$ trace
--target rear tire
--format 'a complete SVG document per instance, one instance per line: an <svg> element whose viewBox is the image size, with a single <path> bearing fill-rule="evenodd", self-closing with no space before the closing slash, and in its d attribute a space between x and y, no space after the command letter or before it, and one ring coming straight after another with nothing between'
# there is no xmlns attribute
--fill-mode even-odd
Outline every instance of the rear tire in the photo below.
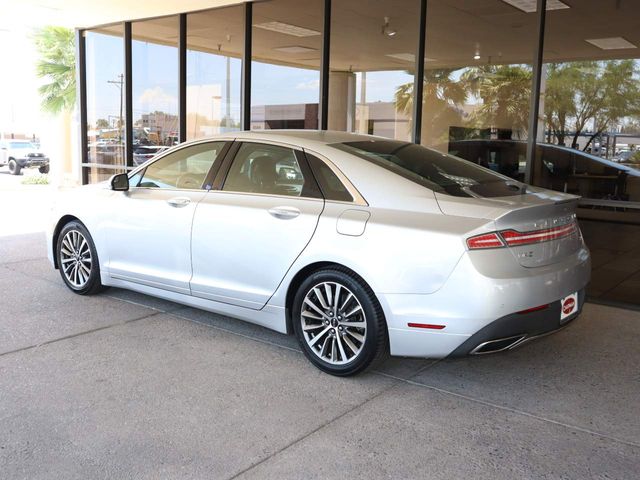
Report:
<svg viewBox="0 0 640 480"><path fill-rule="evenodd" d="M21 171L21 167L18 164L15 159L10 159L8 164L9 172L13 175L20 175Z"/></svg>
<svg viewBox="0 0 640 480"><path fill-rule="evenodd" d="M50 169L49 165L44 165L46 166L42 166L38 169L40 173L44 174L48 174Z"/></svg>
<svg viewBox="0 0 640 480"><path fill-rule="evenodd" d="M80 295L91 295L103 291L106 287L101 284L98 255L92 238L85 226L77 221L71 221L64 226L60 232L57 240L56 251L57 262L61 276L68 288Z"/></svg>
<svg viewBox="0 0 640 480"><path fill-rule="evenodd" d="M357 275L345 268L333 267L314 272L300 285L293 301L292 312L293 328L305 356L320 370L335 376L350 376L361 372L377 364L386 358L388 354L387 326L381 306L370 287Z"/></svg>

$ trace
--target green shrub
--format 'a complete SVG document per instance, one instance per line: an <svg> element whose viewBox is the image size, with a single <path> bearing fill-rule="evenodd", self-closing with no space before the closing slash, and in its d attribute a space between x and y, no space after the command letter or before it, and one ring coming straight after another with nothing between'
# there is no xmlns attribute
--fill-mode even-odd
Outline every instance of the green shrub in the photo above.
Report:
<svg viewBox="0 0 640 480"><path fill-rule="evenodd" d="M31 176L26 176L22 179L21 183L27 185L47 185L49 184L49 180L48 175L29 175Z"/></svg>

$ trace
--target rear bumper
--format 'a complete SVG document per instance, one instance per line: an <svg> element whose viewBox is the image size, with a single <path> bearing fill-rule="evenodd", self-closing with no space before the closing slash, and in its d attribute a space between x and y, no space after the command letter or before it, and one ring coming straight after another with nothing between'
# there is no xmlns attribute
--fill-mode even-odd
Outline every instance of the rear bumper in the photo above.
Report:
<svg viewBox="0 0 640 480"><path fill-rule="evenodd" d="M399 356L439 358L470 353L481 343L499 338L522 335L524 341L560 328L560 299L579 291L579 311L567 320L577 317L584 302L584 289L589 282L591 266L588 250L583 248L554 265L535 268L519 267L503 273L498 265L494 270L481 273L468 253L464 255L442 288L431 294L377 294L386 316L391 354ZM522 314L515 313L545 304L551 304L546 310ZM412 327L408 324L423 324L441 326L437 329Z"/></svg>
<svg viewBox="0 0 640 480"><path fill-rule="evenodd" d="M585 289L578 291L578 309L575 313L561 321L561 301L558 300L548 305L547 309L525 313L516 313L504 316L487 325L470 337L448 356L453 357L458 357L470 354L484 354L513 349L538 337L552 333L565 327L580 315L585 299Z"/></svg>

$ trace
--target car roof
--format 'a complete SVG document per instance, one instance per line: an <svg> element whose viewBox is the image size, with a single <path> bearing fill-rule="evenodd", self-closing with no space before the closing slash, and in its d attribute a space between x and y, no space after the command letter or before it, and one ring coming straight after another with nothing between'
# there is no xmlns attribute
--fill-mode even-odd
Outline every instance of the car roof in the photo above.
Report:
<svg viewBox="0 0 640 480"><path fill-rule="evenodd" d="M243 131L233 132L224 136L232 136L238 139L268 140L277 142L288 143L292 143L302 147L316 145L324 145L338 143L358 141L387 140L387 138L369 135L357 134L340 131L334 131L328 130L324 131L316 130L261 130L257 131Z"/></svg>

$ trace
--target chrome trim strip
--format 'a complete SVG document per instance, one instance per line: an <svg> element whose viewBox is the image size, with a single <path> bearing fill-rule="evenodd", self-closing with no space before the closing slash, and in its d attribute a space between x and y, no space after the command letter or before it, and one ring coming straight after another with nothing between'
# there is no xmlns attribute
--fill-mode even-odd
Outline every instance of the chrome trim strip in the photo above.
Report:
<svg viewBox="0 0 640 480"><path fill-rule="evenodd" d="M321 202L326 201L322 198L318 198L301 196L285 195L269 194L253 192L246 192L226 190L196 190L199 191L205 191L206 193L217 194L224 194L243 195L248 196L269 197L285 199L294 199ZM145 188L150 188L148 187L142 187ZM347 203L351 204L350 202Z"/></svg>
<svg viewBox="0 0 640 480"><path fill-rule="evenodd" d="M131 167L124 165L107 164L93 163L81 163L81 167L92 167L104 169L119 170L128 170L130 171L137 167Z"/></svg>
<svg viewBox="0 0 640 480"><path fill-rule="evenodd" d="M513 348L519 344L527 338L526 334L522 334L509 337L491 340L480 344L473 349L469 354L472 355L481 355L495 353L507 350ZM509 344L505 347L499 349L482 352L477 351L483 347L490 344L505 341L512 339L516 339L515 341Z"/></svg>

